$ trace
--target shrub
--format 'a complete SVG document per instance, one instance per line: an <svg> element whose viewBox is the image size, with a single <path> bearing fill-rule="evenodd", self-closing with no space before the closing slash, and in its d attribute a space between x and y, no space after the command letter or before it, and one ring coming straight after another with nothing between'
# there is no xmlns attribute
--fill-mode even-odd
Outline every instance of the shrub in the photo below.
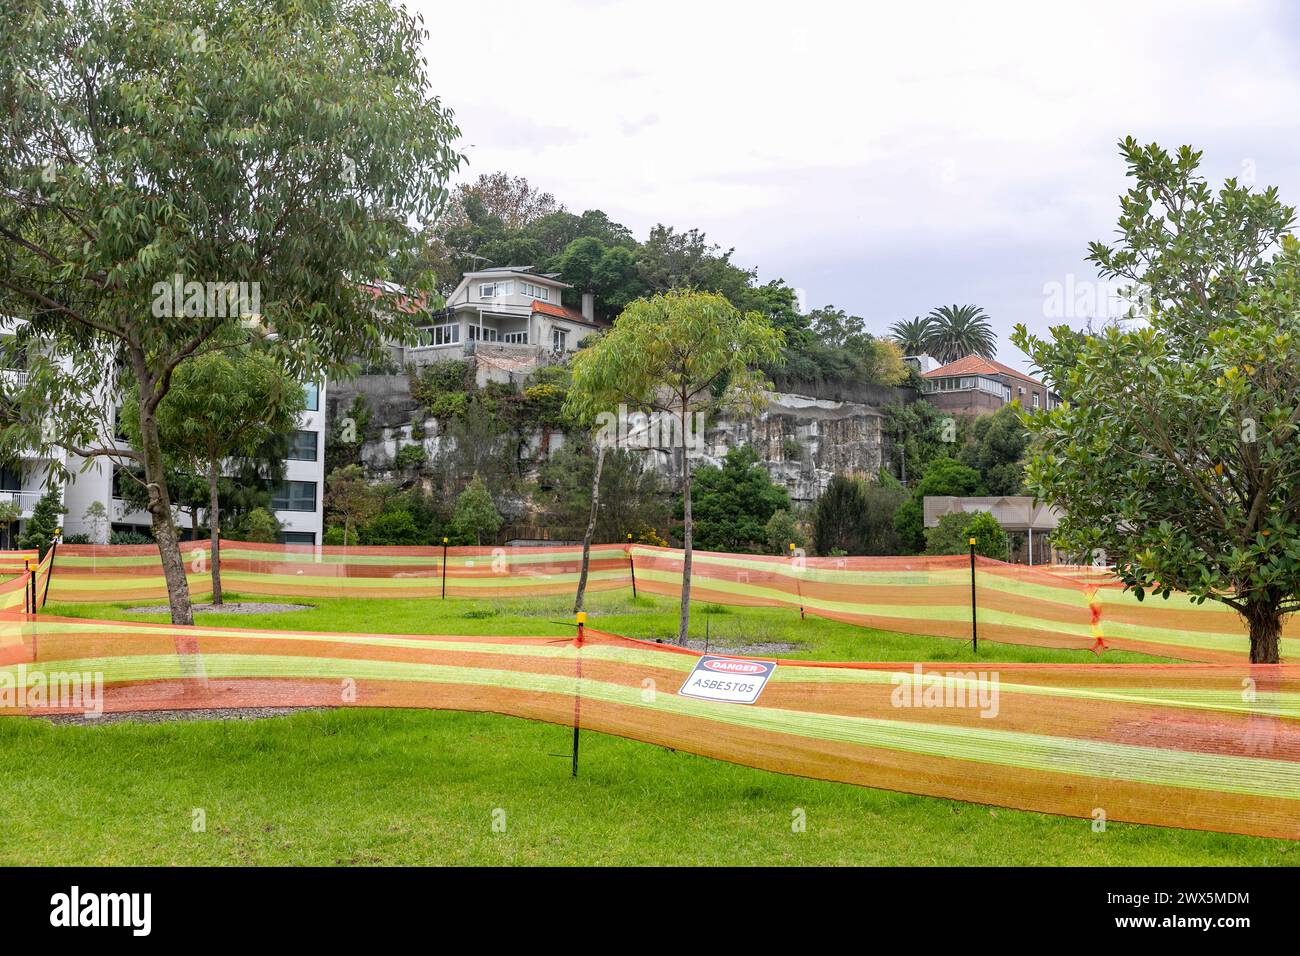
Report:
<svg viewBox="0 0 1300 956"><path fill-rule="evenodd" d="M806 548L807 540L792 514L787 509L777 509L766 524L767 545L770 553L781 555L788 554L790 543L797 548Z"/></svg>
<svg viewBox="0 0 1300 956"><path fill-rule="evenodd" d="M941 517L937 526L925 530L926 553L937 555L965 554L969 552L969 537L976 537L976 554L999 560L1006 560L1008 552L1008 537L998 522L990 513L981 511L969 513L950 513Z"/></svg>
<svg viewBox="0 0 1300 956"><path fill-rule="evenodd" d="M344 529L339 526L332 526L326 529L322 537L322 545L340 546L344 544Z"/></svg>
<svg viewBox="0 0 1300 956"><path fill-rule="evenodd" d="M153 543L153 538L148 534L132 531L114 531L110 533L109 544L114 545L136 545L149 544Z"/></svg>
<svg viewBox="0 0 1300 956"><path fill-rule="evenodd" d="M903 547L916 553L925 547L923 509L923 501L925 496L965 496L983 494L983 483L978 471L948 458L939 458L930 463L914 490L911 499L900 507L895 516L894 525Z"/></svg>
<svg viewBox="0 0 1300 956"><path fill-rule="evenodd" d="M451 524L458 539L468 539L481 546L483 537L494 536L503 522L482 479L476 474L470 483L457 498Z"/></svg>
<svg viewBox="0 0 1300 956"><path fill-rule="evenodd" d="M422 444L410 444L399 449L394 459L394 464L397 469L403 471L420 471L428 465L428 457Z"/></svg>
<svg viewBox="0 0 1300 956"><path fill-rule="evenodd" d="M62 526L62 516L68 509L62 504L59 490L51 488L39 499L33 511L32 517L27 521L25 531L17 538L17 548L22 549L38 549L42 559L48 550L58 529Z"/></svg>
<svg viewBox="0 0 1300 956"><path fill-rule="evenodd" d="M409 512L400 508L381 513L361 528L360 538L363 545L418 545L427 543L427 534L420 529Z"/></svg>
<svg viewBox="0 0 1300 956"><path fill-rule="evenodd" d="M238 537L244 541L262 543L276 543L280 540L281 530L281 525L271 512L264 508L255 508L246 515L237 530Z"/></svg>

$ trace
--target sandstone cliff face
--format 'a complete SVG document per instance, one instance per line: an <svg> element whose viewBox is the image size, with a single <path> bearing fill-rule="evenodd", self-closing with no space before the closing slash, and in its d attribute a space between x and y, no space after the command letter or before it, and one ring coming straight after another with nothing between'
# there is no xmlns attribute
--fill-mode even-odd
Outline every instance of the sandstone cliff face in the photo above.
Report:
<svg viewBox="0 0 1300 956"><path fill-rule="evenodd" d="M815 501L835 473L875 476L883 466L892 468L891 444L885 430L884 406L892 402L903 403L915 400L915 394L905 389L879 389L871 397L880 404L836 400L783 392L772 394L766 411L753 418L720 417L706 427L702 450L692 458L693 467L720 463L730 448L748 444L754 447L774 481L785 486L795 502ZM429 461L436 461L454 441L434 418L426 418L410 396L406 376L369 376L330 387L329 411L331 428L336 416L346 414L354 395L364 395L372 413L362 448L362 461L374 478L395 478L394 460L401 447L420 443ZM527 476L541 459L563 446L563 433L544 434L539 428L522 436L522 442L503 442L499 453L517 455L522 472ZM675 480L681 473L680 455L649 449L638 451L653 467Z"/></svg>

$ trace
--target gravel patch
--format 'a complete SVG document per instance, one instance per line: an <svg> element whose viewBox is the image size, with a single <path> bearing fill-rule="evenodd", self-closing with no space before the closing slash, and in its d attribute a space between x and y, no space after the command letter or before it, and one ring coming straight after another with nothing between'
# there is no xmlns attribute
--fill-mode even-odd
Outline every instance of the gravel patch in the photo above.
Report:
<svg viewBox="0 0 1300 956"><path fill-rule="evenodd" d="M288 612L312 609L311 605L276 603L233 602L215 606L209 603L193 605L193 612L239 615ZM128 613L170 613L170 605L152 605L127 608Z"/></svg>
<svg viewBox="0 0 1300 956"><path fill-rule="evenodd" d="M45 715L41 718L53 723L89 726L126 722L149 723L162 723L201 720L254 720L286 716L305 711L318 711L324 708L302 707L260 707L256 708L232 708L135 711L103 714L97 717L89 717L79 714Z"/></svg>

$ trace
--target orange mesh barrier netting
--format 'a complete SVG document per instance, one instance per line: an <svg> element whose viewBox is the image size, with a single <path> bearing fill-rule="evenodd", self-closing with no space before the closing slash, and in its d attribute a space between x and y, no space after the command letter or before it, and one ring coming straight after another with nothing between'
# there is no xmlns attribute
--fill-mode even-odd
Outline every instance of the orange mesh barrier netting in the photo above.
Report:
<svg viewBox="0 0 1300 956"><path fill-rule="evenodd" d="M1214 601L1196 605L1186 596L1140 601L1114 584L1113 576L1082 581L1036 568L977 558L975 578L979 638L1008 643L1076 649L1122 649L1193 661L1241 661L1247 654L1246 626L1234 611ZM693 555L692 598L721 604L796 607L809 614L892 631L969 640L971 636L971 572L969 556L798 558L697 552ZM682 578L682 551L636 546L637 586L645 591L678 597ZM1300 625L1290 620L1281 645L1284 658L1300 655Z"/></svg>
<svg viewBox="0 0 1300 956"><path fill-rule="evenodd" d="M1113 576L1091 570L1058 572L978 558L975 575L979 637L1000 642L1073 649L1121 649L1192 661L1242 661L1248 648L1245 625L1234 611L1215 601L1196 606L1187 596L1141 601L1117 586ZM903 633L970 640L971 633L971 570L967 556L801 558L696 552L693 561L693 598L723 604L786 607L808 614ZM441 547L320 547L227 542L222 545L223 584L234 593L306 597L440 597L444 590ZM506 598L571 593L576 586L582 553L579 547L448 548L445 586L448 597ZM165 600L166 591L156 546L64 546L59 547L49 595L53 601ZM640 591L669 596L681 594L682 551L637 545L630 550ZM621 545L594 545L588 586L594 591L631 586L629 548ZM191 590L197 595L210 591L207 545L183 545ZM1284 659L1300 655L1300 638L1292 621L1281 642Z"/></svg>
<svg viewBox="0 0 1300 956"><path fill-rule="evenodd" d="M400 707L492 712L581 727L773 771L915 793L1067 815L1300 839L1300 669L1283 665L1001 665L973 673L953 673L913 664L826 664L780 660L756 704L712 702L678 693L699 658L694 652L588 631L581 643L569 638L339 634L200 628L11 616L0 620L0 711L13 714L275 706Z"/></svg>
<svg viewBox="0 0 1300 956"><path fill-rule="evenodd" d="M309 597L440 597L443 592L443 549L439 547L345 547L221 542L221 569L224 588L248 594ZM459 547L447 549L445 592L448 597L492 598L570 593L576 588L581 562L581 546L557 547ZM166 600L167 592L156 545L122 546L65 545L59 546L50 594L50 601ZM592 547L588 587L595 590L629 586L630 572L626 548L617 544ZM205 543L182 543L192 593L210 593L210 547Z"/></svg>
<svg viewBox="0 0 1300 956"><path fill-rule="evenodd" d="M19 574L25 570L29 561L33 566L37 561L40 555L36 549L29 550L14 550L0 551L0 577Z"/></svg>

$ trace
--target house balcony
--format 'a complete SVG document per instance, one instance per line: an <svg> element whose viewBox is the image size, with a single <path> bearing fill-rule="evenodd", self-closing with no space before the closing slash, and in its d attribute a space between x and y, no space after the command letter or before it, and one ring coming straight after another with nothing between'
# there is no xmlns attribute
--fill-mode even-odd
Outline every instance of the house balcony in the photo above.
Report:
<svg viewBox="0 0 1300 956"><path fill-rule="evenodd" d="M44 493L40 491L0 490L0 504L9 503L17 505L21 511L20 520L30 518L37 503Z"/></svg>

